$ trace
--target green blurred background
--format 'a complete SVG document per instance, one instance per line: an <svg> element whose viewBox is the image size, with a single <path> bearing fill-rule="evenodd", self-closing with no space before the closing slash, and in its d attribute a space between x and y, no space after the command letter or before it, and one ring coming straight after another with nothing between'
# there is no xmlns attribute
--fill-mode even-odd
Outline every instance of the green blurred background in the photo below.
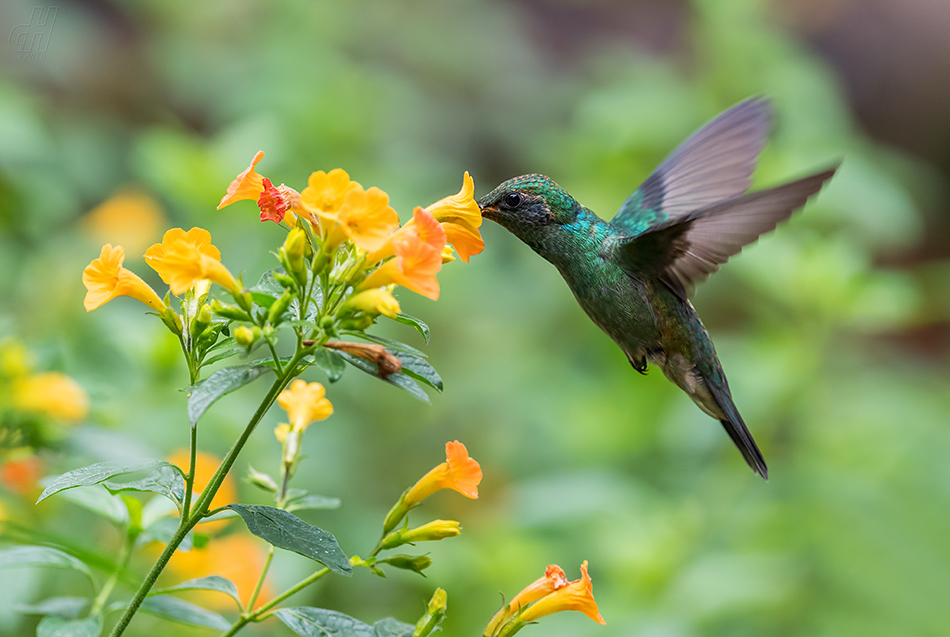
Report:
<svg viewBox="0 0 950 637"><path fill-rule="evenodd" d="M226 186L259 148L267 152L261 173L300 189L312 170L344 167L356 181L385 189L402 216L458 189L462 170L473 173L478 196L514 174L543 171L607 219L662 158L704 121L750 94L773 98L778 122L755 176L756 187L773 185L845 158L839 174L805 212L734 259L700 288L693 301L715 341L739 407L770 464L770 482L754 477L721 429L657 372L637 376L617 347L588 321L555 270L498 227L486 222L484 254L445 267L437 304L402 290L403 309L430 322L433 341L424 348L446 382L427 406L354 370L327 390L337 414L309 430L298 485L344 499L340 510L305 514L307 520L335 533L347 553L365 552L375 543L381 518L402 490L441 459L444 441L460 438L485 471L479 501L440 493L413 518L458 518L466 529L459 538L434 544L428 579L397 571L384 581L367 574L324 580L292 601L347 612L368 622L389 615L414 623L435 586L449 590L448 635L477 635L499 605L556 561L573 577L587 558L606 628L574 613L548 618L523 634L660 637L950 635L950 216L950 4L923 0L603 0L223 1L146 0L136 3L85 0L60 3L45 60L24 60L4 50L0 93L0 329L28 344L44 368L67 372L91 394L91 415L44 456L48 474L133 453L161 457L188 444L183 368L174 339L138 304L123 298L86 315L79 273L110 238L83 216L122 189L135 188L158 201L163 215L145 245L173 226L209 228L228 268L256 281L284 233L259 221L252 202L214 210ZM108 524L65 501L33 505L7 493L3 505L21 522L107 553L119 542ZM86 592L80 577L21 569L0 577L0 635L31 635L37 620L12 613L13 603ZM265 390L254 386L217 403L200 424L201 448L222 455ZM272 412L234 468L275 470L279 453ZM272 575L277 590L308 574L312 562L281 552ZM14 0L0 7L4 35L30 19L32 3ZM128 635L205 634L139 616ZM378 332L424 346L412 329L387 323ZM135 250L125 264L165 292ZM267 495L241 482L242 501L267 503ZM246 633L290 635L273 620ZM136 559L133 575L150 563Z"/></svg>

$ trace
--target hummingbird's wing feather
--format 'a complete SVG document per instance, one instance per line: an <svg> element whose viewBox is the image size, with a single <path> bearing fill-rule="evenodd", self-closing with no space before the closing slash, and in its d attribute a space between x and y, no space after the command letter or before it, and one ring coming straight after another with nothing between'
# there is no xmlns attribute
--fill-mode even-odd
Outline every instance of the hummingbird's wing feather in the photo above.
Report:
<svg viewBox="0 0 950 637"><path fill-rule="evenodd" d="M679 146L624 203L620 210L610 223L631 235L639 235L655 226L741 194L749 188L757 157L761 153L771 126L771 110L768 99L756 97L737 104L708 123Z"/></svg>
<svg viewBox="0 0 950 637"><path fill-rule="evenodd" d="M652 271L684 300L692 293L694 285L703 281L730 257L787 218L797 209L803 206L837 170L836 166L828 170L779 187L739 196L678 218L672 219L620 244L619 251L622 264L631 272Z"/></svg>

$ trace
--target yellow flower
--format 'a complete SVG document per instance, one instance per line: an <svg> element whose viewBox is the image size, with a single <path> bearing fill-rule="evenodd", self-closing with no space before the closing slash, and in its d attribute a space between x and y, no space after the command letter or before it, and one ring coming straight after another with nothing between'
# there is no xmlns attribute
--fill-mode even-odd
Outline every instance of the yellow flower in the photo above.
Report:
<svg viewBox="0 0 950 637"><path fill-rule="evenodd" d="M213 538L202 548L193 547L190 551L176 551L168 563L168 570L182 581L214 575L219 575L232 581L238 589L242 603L247 604L255 587L266 560L267 551L264 542L243 532L239 532L218 538ZM202 606L218 609L234 608L234 602L226 595L210 591L190 592L190 598ZM256 602L257 607L266 603L274 596L270 580L266 579Z"/></svg>
<svg viewBox="0 0 950 637"><path fill-rule="evenodd" d="M443 224L448 242L453 245L464 262L468 262L470 256L480 253L484 248L484 242L478 229L482 222L480 210L474 198L474 182L467 171L463 177L463 184L461 190L455 195L444 198L427 207L427 211Z"/></svg>
<svg viewBox="0 0 950 637"><path fill-rule="evenodd" d="M393 255L395 250L395 243L410 234L414 234L421 242L430 245L437 250L444 253L446 246L446 234L441 224L427 211L420 207L415 207L413 214L413 218L400 228L388 236L380 248L367 255L366 262L369 266Z"/></svg>
<svg viewBox="0 0 950 637"><path fill-rule="evenodd" d="M414 506L434 493L442 489L452 489L471 499L478 499L478 486L482 478L482 473L479 463L469 456L465 445L456 440L445 444L446 461L431 470L408 491L405 497L406 504L410 507Z"/></svg>
<svg viewBox="0 0 950 637"><path fill-rule="evenodd" d="M14 381L12 388L13 404L15 408L25 411L45 414L57 419L67 421L75 421L84 418L88 411L88 398L86 393L78 383L66 375L55 372L48 372L31 375Z"/></svg>
<svg viewBox="0 0 950 637"><path fill-rule="evenodd" d="M484 632L485 635L494 635L503 622L523 608L535 601L559 589L569 585L564 572L558 565L548 565L544 575L518 593L508 605L499 610L489 623Z"/></svg>
<svg viewBox="0 0 950 637"><path fill-rule="evenodd" d="M164 224L164 215L161 208L155 200L143 192L135 189L127 189L117 193L84 216L83 223L88 231L97 238L117 240L131 251L137 253L144 249Z"/></svg>
<svg viewBox="0 0 950 637"><path fill-rule="evenodd" d="M193 484L194 494L191 502L196 501L201 492L206 488L221 462L221 459L210 453L197 451L195 462L195 475ZM209 510L219 508L237 501L237 492L232 478L229 474L225 478L209 506ZM180 467L186 473L190 463L190 452L186 449L179 449L167 457L167 461ZM203 533L207 534L227 526L230 520L224 519L201 522Z"/></svg>
<svg viewBox="0 0 950 637"><path fill-rule="evenodd" d="M350 309L376 315L382 314L390 318L395 318L401 311L398 301L393 296L389 289L385 287L380 287L366 290L359 292L348 299L345 306Z"/></svg>
<svg viewBox="0 0 950 637"><path fill-rule="evenodd" d="M122 266L125 256L122 246L113 247L110 243L102 247L100 257L92 261L83 271L82 279L87 291L84 301L84 308L90 312L118 296L128 296L144 303L153 309L161 313L165 311L165 306L154 290L139 277Z"/></svg>
<svg viewBox="0 0 950 637"><path fill-rule="evenodd" d="M360 185L350 180L349 176L343 169L333 169L328 173L321 171L312 172L308 180L308 185L300 194L303 206L318 214L326 214L333 215L337 213L343 204L345 196L350 189Z"/></svg>
<svg viewBox="0 0 950 637"><path fill-rule="evenodd" d="M334 413L331 402L325 398L325 390L322 384L316 382L308 383L301 379L297 379L278 396L278 402L287 413L293 429L298 432L304 431L312 422L324 420Z"/></svg>
<svg viewBox="0 0 950 637"><path fill-rule="evenodd" d="M204 279L217 283L235 294L241 293L241 289L237 282L227 269L220 262L220 252L211 242L210 233L206 230L195 227L186 232L180 228L174 228L166 231L161 244L155 244L146 251L145 258L148 263L170 287L173 294L180 295Z"/></svg>
<svg viewBox="0 0 950 637"><path fill-rule="evenodd" d="M228 187L226 192L216 209L220 209L237 201L249 199L257 200L260 196L264 189L263 181L263 177L256 172L256 165L260 162L264 155L264 151L258 151L253 158L249 167L235 178Z"/></svg>
<svg viewBox="0 0 950 637"><path fill-rule="evenodd" d="M393 283L403 286L433 300L438 300L440 290L436 275L442 267L442 251L424 242L414 233L407 233L394 241L395 257L384 263L366 279L360 287L362 290L386 286Z"/></svg>
<svg viewBox="0 0 950 637"><path fill-rule="evenodd" d="M399 218L395 210L389 206L389 196L383 191L374 187L365 190L358 184L354 184L346 192L341 207L334 213L317 210L317 214L322 218L337 223L329 232L327 242L328 248L332 250L344 240L348 238L358 247L368 252L379 250L385 243L388 236L398 228Z"/></svg>
<svg viewBox="0 0 950 637"><path fill-rule="evenodd" d="M9 378L24 376L30 372L30 356L26 347L20 341L13 339L8 339L0 342L0 373Z"/></svg>
<svg viewBox="0 0 950 637"><path fill-rule="evenodd" d="M541 598L535 603L527 608L518 618L519 622L527 623L556 612L571 610L580 611L596 622L602 625L606 623L600 614L592 592L592 583L588 573L587 561L583 561L581 568L582 578L559 588Z"/></svg>

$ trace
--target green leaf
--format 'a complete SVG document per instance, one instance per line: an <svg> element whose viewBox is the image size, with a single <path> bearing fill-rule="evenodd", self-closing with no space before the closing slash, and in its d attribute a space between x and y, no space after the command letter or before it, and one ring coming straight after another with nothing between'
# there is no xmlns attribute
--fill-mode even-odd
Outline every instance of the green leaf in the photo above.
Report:
<svg viewBox="0 0 950 637"><path fill-rule="evenodd" d="M341 505L341 500L337 498L318 495L308 495L294 500L289 503L286 508L287 511L320 509L338 509Z"/></svg>
<svg viewBox="0 0 950 637"><path fill-rule="evenodd" d="M139 480L125 483L110 481L104 483L105 488L111 493L115 494L124 491L153 492L161 495L171 500L178 505L184 502L185 486L184 479L178 467L170 464L159 465L154 473Z"/></svg>
<svg viewBox="0 0 950 637"><path fill-rule="evenodd" d="M230 623L221 615L175 597L162 595L154 597L147 597L140 607L142 611L157 615L176 622L207 627L212 629L225 631L230 628Z"/></svg>
<svg viewBox="0 0 950 637"><path fill-rule="evenodd" d="M321 347L312 355L307 357L307 362L311 362L325 371L328 377L329 383L336 383L343 375L346 368L346 361L336 352L327 348Z"/></svg>
<svg viewBox="0 0 950 637"><path fill-rule="evenodd" d="M401 373L391 374L384 378L379 375L378 367L372 363L361 358L342 352L337 352L339 356L343 357L348 363L369 374L399 388L403 389L424 402L429 403L430 399L424 390L411 378L405 374Z"/></svg>
<svg viewBox="0 0 950 637"><path fill-rule="evenodd" d="M154 460L131 462L113 461L103 462L73 470L58 476L49 483L39 497L37 503L62 490L80 486L93 486L115 476L154 468L158 466L171 464L164 461Z"/></svg>
<svg viewBox="0 0 950 637"><path fill-rule="evenodd" d="M386 618L376 622L373 626L374 633L374 637L412 637L415 626L401 622L393 618Z"/></svg>
<svg viewBox="0 0 950 637"><path fill-rule="evenodd" d="M335 572L347 575L353 573L348 559L331 533L309 524L287 511L268 506L239 504L235 503L227 506L242 516L251 533L271 543L276 547L295 552L320 562Z"/></svg>
<svg viewBox="0 0 950 637"><path fill-rule="evenodd" d="M382 345L387 349L394 353L408 353L422 358L426 358L426 354L419 350L413 347L401 342L370 334L364 332L350 331L345 331L344 333L360 339L376 343Z"/></svg>
<svg viewBox="0 0 950 637"><path fill-rule="evenodd" d="M209 356L202 359L201 366L206 366L244 352L246 348L240 347L233 347L229 349L219 350Z"/></svg>
<svg viewBox="0 0 950 637"><path fill-rule="evenodd" d="M427 344L429 341L430 331L428 325L418 318L405 314L399 314L391 320L414 327L423 337Z"/></svg>
<svg viewBox="0 0 950 637"><path fill-rule="evenodd" d="M0 550L0 570L7 568L23 566L43 566L57 568L68 568L82 572L91 582L95 583L91 572L87 565L78 559L58 549L42 546L18 546Z"/></svg>
<svg viewBox="0 0 950 637"><path fill-rule="evenodd" d="M443 381L437 371L423 358L407 353L397 352L395 355L400 359L403 373L430 386L439 391L443 391Z"/></svg>
<svg viewBox="0 0 950 637"><path fill-rule="evenodd" d="M272 369L265 365L242 365L222 369L217 371L208 378L200 382L193 387L188 400L188 415L191 423L196 424L198 420L211 404L222 396L235 390L251 382Z"/></svg>
<svg viewBox="0 0 950 637"><path fill-rule="evenodd" d="M107 517L120 527L128 524L130 520L130 515L126 504L121 497L116 496L98 485L90 487L68 490L61 493L61 497L94 513Z"/></svg>
<svg viewBox="0 0 950 637"><path fill-rule="evenodd" d="M252 292L261 292L275 296L280 296L284 290L283 286L278 282L274 276L275 272L286 274L286 272L281 266L273 270L264 272L256 285L250 289Z"/></svg>
<svg viewBox="0 0 950 637"><path fill-rule="evenodd" d="M235 584L231 581L223 577L216 575L212 575L187 581L174 586L153 591L149 594L150 596L167 594L193 590L206 590L222 592L233 598L237 604L239 609L241 608L241 603L238 590Z"/></svg>
<svg viewBox="0 0 950 637"><path fill-rule="evenodd" d="M75 619L81 614L90 603L90 599L79 597L52 597L33 604L17 604L13 607L15 611L23 614L40 615L51 615L66 619Z"/></svg>
<svg viewBox="0 0 950 637"><path fill-rule="evenodd" d="M51 616L47 616L38 624L36 633L37 637L98 637L102 630L102 618L100 614L95 616L79 620L72 620Z"/></svg>
<svg viewBox="0 0 950 637"><path fill-rule="evenodd" d="M280 620L292 630L303 637L377 637L373 627L354 618L337 611L309 607L280 608L275 614Z"/></svg>
<svg viewBox="0 0 950 637"><path fill-rule="evenodd" d="M175 518L163 518L154 522L144 529L141 538L142 541L154 540L165 544L169 543L177 530L179 525L179 520ZM184 552L190 551L193 546L194 532L189 530L189 533L184 537L177 550Z"/></svg>
<svg viewBox="0 0 950 637"><path fill-rule="evenodd" d="M251 292L251 296L255 304L261 307L268 309L276 302L276 298L267 293L259 292Z"/></svg>

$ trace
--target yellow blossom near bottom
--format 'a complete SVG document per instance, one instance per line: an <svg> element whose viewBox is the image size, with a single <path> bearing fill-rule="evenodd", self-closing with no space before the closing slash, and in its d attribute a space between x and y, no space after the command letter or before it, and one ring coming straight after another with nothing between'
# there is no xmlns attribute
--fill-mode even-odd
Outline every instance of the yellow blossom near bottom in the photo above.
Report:
<svg viewBox="0 0 950 637"><path fill-rule="evenodd" d="M217 574L228 579L236 585L243 604L247 605L266 561L267 543L242 531L218 538L213 538L201 549L194 548L189 552L176 551L168 564L168 572L176 579L168 585ZM187 599L199 605L217 609L234 608L233 600L221 592L202 592L188 593ZM274 594L270 582L266 579L258 597L256 607L266 603Z"/></svg>

